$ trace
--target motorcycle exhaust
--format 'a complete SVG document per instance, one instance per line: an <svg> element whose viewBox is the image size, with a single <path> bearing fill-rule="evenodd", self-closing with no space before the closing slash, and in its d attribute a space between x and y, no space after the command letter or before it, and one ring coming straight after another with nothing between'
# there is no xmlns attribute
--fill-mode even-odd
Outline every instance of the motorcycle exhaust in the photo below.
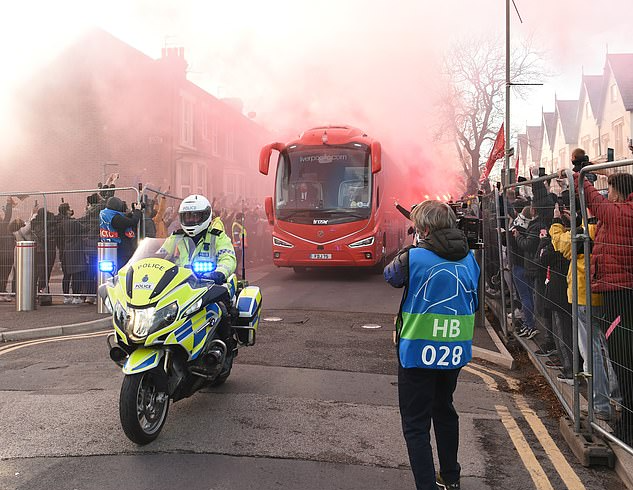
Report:
<svg viewBox="0 0 633 490"><path fill-rule="evenodd" d="M128 356L127 352L117 345L111 347L110 352L110 357L115 363L121 367L123 367Z"/></svg>
<svg viewBox="0 0 633 490"><path fill-rule="evenodd" d="M204 355L204 359L209 366L211 366L211 370L202 372L198 371L194 368L191 369L192 374L209 379L212 379L219 374L222 369L228 350L226 345L222 340L214 339L210 344L207 351Z"/></svg>

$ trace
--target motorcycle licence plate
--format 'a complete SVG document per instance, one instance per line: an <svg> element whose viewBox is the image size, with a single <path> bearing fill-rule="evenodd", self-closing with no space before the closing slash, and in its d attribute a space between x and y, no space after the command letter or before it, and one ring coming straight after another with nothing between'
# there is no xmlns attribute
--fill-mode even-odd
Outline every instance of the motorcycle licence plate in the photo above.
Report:
<svg viewBox="0 0 633 490"><path fill-rule="evenodd" d="M331 259L333 255L329 254L319 253L313 253L315 254L310 254L310 258L312 259L319 260L324 260Z"/></svg>

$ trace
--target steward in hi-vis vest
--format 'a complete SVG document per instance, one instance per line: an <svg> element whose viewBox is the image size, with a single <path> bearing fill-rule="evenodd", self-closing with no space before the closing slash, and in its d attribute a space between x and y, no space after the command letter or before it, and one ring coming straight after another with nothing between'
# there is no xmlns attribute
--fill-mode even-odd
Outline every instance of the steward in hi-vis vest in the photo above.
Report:
<svg viewBox="0 0 633 490"><path fill-rule="evenodd" d="M478 307L478 284L480 269L462 231L456 228L445 228L431 233L415 247L411 247L400 252L385 269L385 278L394 287L405 287L397 322L398 352L400 363L404 368L451 369L463 367L472 357L472 343L475 311Z"/></svg>
<svg viewBox="0 0 633 490"><path fill-rule="evenodd" d="M242 248L242 237L243 239L243 245L247 248L247 233L245 227L241 223L241 218L236 217L236 220L232 224L232 230L233 244L235 248Z"/></svg>
<svg viewBox="0 0 633 490"><path fill-rule="evenodd" d="M394 287L405 287L396 325L399 364L398 369L398 398L404 438L406 442L412 471L417 489L428 488L460 489L461 468L458 459L459 433L459 418L452 400L461 368L472 359L472 343L475 312L478 308L478 286L480 270L462 230L458 229L455 213L448 204L438 201L428 200L416 205L409 216L415 226L415 245L402 250L384 270L385 279ZM436 474L430 435L431 424L434 429L438 459L441 463L440 471Z"/></svg>
<svg viewBox="0 0 633 490"><path fill-rule="evenodd" d="M470 251L458 261L448 261L433 251L422 248L412 248L408 253L410 281L398 317L399 358L402 367L409 368L455 369L463 366L472 359L472 343L475 312L478 306L477 289L478 285L479 267Z"/></svg>

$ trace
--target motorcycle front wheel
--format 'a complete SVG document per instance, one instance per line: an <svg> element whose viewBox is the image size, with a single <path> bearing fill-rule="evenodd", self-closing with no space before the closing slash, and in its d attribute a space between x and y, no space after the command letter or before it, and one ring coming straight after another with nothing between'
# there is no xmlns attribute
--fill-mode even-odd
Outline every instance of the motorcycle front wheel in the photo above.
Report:
<svg viewBox="0 0 633 490"><path fill-rule="evenodd" d="M166 420L169 406L169 397L167 393L158 390L156 379L156 374L149 372L144 372L138 374L126 375L121 388L119 409L122 427L127 437L136 444L145 445L157 438Z"/></svg>

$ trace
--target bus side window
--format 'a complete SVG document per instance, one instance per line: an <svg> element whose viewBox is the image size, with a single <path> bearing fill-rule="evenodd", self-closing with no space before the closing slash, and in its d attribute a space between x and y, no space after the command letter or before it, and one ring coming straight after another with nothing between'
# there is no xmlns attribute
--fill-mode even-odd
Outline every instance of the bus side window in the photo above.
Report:
<svg viewBox="0 0 633 490"><path fill-rule="evenodd" d="M381 207L380 206L380 189L379 187L375 188L378 190L376 192L377 208Z"/></svg>

